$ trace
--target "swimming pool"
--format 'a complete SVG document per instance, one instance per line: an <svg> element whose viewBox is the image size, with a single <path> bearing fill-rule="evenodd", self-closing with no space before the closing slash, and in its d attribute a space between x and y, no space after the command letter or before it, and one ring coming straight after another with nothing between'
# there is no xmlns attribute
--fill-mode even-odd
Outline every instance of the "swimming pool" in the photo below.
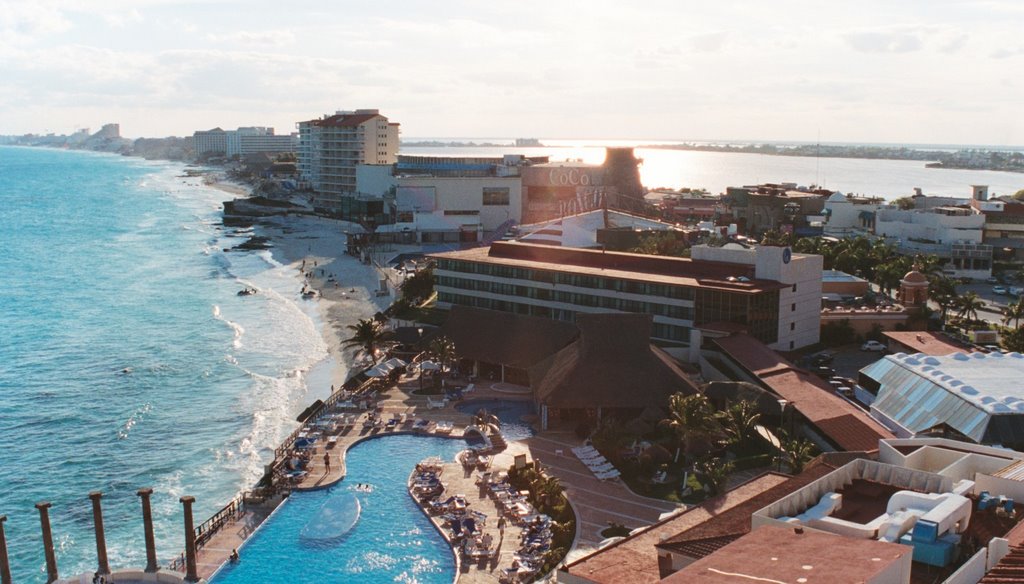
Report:
<svg viewBox="0 0 1024 584"><path fill-rule="evenodd" d="M266 582L287 582L291 584L400 582L430 584L451 584L455 575L454 559L450 547L408 495L407 480L416 463L430 456L440 456L445 460L453 460L456 453L466 447L462 440L414 435L390 435L365 441L352 447L347 454L347 476L342 482L326 490L293 493L243 546L240 563L224 565L210 581L214 584L251 584ZM337 541L312 541L301 536L304 527L331 498L355 494L361 506L361 513L353 528ZM372 484L372 493L356 489L358 484Z"/></svg>
<svg viewBox="0 0 1024 584"><path fill-rule="evenodd" d="M481 408L498 417L501 421L502 434L508 442L526 439L534 435L534 431L531 425L522 421L522 416L535 414L532 402L525 400L482 399L465 401L456 406L459 411L474 416Z"/></svg>

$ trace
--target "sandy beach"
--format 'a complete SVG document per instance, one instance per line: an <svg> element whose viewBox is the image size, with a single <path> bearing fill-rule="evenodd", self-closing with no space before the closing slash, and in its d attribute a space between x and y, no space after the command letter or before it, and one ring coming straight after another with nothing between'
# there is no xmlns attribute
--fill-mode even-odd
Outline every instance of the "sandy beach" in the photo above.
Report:
<svg viewBox="0 0 1024 584"><path fill-rule="evenodd" d="M259 225L256 230L259 234L269 237L273 244L272 253L277 260L289 266L308 288L317 292L316 298L309 300L316 302L324 324L322 332L330 354L337 363L330 375L330 384L337 386L344 383L356 355L357 349L344 349L341 344L352 335L346 327L386 309L395 298L396 291L389 285L389 295L377 295L381 273L373 266L361 263L359 259L345 254L346 239L345 231L362 231L361 227L355 224L315 216L293 215L270 218Z"/></svg>

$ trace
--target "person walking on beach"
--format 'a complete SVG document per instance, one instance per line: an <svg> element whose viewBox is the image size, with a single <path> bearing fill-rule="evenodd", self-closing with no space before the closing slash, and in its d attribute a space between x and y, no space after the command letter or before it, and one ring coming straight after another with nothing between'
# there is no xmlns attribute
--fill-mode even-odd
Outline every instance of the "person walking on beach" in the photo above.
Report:
<svg viewBox="0 0 1024 584"><path fill-rule="evenodd" d="M506 525L505 518L503 515L502 517L500 517L497 523L497 526L499 530L500 537L503 539L504 530Z"/></svg>
<svg viewBox="0 0 1024 584"><path fill-rule="evenodd" d="M325 452L324 457L324 461L326 469L325 474L329 474L331 470L330 456L329 453Z"/></svg>

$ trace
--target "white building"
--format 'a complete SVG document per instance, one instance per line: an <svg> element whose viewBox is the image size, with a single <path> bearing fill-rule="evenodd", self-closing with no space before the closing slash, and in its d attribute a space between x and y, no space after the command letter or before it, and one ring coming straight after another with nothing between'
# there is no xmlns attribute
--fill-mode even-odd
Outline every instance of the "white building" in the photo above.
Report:
<svg viewBox="0 0 1024 584"><path fill-rule="evenodd" d="M197 131L193 134L195 157L200 158L207 156L226 156L227 150L227 132L218 127L213 129L205 131Z"/></svg>
<svg viewBox="0 0 1024 584"><path fill-rule="evenodd" d="M825 201L823 213L826 219L823 231L823 235L842 238L853 237L869 233L874 223L876 211L887 206L886 202L866 199L852 199L839 192L835 192Z"/></svg>
<svg viewBox="0 0 1024 584"><path fill-rule="evenodd" d="M788 247L760 246L746 249L734 243L721 247L701 245L691 248L691 259L734 264L745 264L754 267L754 278L773 281L785 285L779 292L778 327L777 342L767 344L773 349L786 351L814 344L820 340L820 321L822 290L823 256L804 254L793 254Z"/></svg>
<svg viewBox="0 0 1024 584"><path fill-rule="evenodd" d="M356 169L360 164L387 165L396 163L399 144L399 124L391 123L375 109L361 109L353 111L341 111L317 119L299 122L299 144L297 152L298 169L302 179L319 194L318 200L327 206L338 203L343 195L353 196L357 193Z"/></svg>
<svg viewBox="0 0 1024 584"><path fill-rule="evenodd" d="M908 255L919 254L934 255L947 260L946 271L953 276L981 279L991 276L992 260L992 247L982 243L985 221L985 215L976 212L969 207L953 206L932 206L925 209L902 210L894 208L879 209L875 214L875 234L886 238L887 242L897 245L900 253Z"/></svg>
<svg viewBox="0 0 1024 584"><path fill-rule="evenodd" d="M228 158L244 157L249 154L295 152L297 140L297 135L276 136L273 128L265 127L240 127L236 130L226 131L220 128L207 131L196 131L193 136L195 152L197 157L209 156L224 156Z"/></svg>

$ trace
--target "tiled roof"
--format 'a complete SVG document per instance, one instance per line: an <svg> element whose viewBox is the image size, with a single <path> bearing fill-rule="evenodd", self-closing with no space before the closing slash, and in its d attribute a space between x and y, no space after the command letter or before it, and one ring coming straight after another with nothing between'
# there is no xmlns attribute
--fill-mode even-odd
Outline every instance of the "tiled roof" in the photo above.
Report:
<svg viewBox="0 0 1024 584"><path fill-rule="evenodd" d="M1019 584L1024 583L1024 546L1014 546L977 584Z"/></svg>
<svg viewBox="0 0 1024 584"><path fill-rule="evenodd" d="M314 125L325 127L356 127L374 118L381 117L380 114L338 114L314 121Z"/></svg>
<svg viewBox="0 0 1024 584"><path fill-rule="evenodd" d="M948 355L957 352L972 352L974 349L954 343L949 337L937 333L922 331L887 331L882 333L886 337L910 349L910 352L936 356Z"/></svg>
<svg viewBox="0 0 1024 584"><path fill-rule="evenodd" d="M732 359L760 380L762 384L774 393L790 402L803 417L821 431L831 441L843 450L876 450L878 439L893 438L891 433L862 410L833 393L831 388L815 376L797 367L756 339L744 334L737 334L729 337L713 339Z"/></svg>
<svg viewBox="0 0 1024 584"><path fill-rule="evenodd" d="M578 577L593 582L611 584L626 582L630 584L647 584L657 582L664 576L660 572L656 545L665 538L697 525L734 506L739 504L774 486L787 480L786 476L774 473L765 473L721 495L648 527L639 532L605 548L598 550L569 564L564 570Z"/></svg>
<svg viewBox="0 0 1024 584"><path fill-rule="evenodd" d="M784 482L773 486L735 506L711 517L703 522L662 541L657 547L695 558L703 557L747 533L751 531L751 515L758 510L794 492L833 471L836 467L819 461L809 466L800 474L790 478Z"/></svg>

